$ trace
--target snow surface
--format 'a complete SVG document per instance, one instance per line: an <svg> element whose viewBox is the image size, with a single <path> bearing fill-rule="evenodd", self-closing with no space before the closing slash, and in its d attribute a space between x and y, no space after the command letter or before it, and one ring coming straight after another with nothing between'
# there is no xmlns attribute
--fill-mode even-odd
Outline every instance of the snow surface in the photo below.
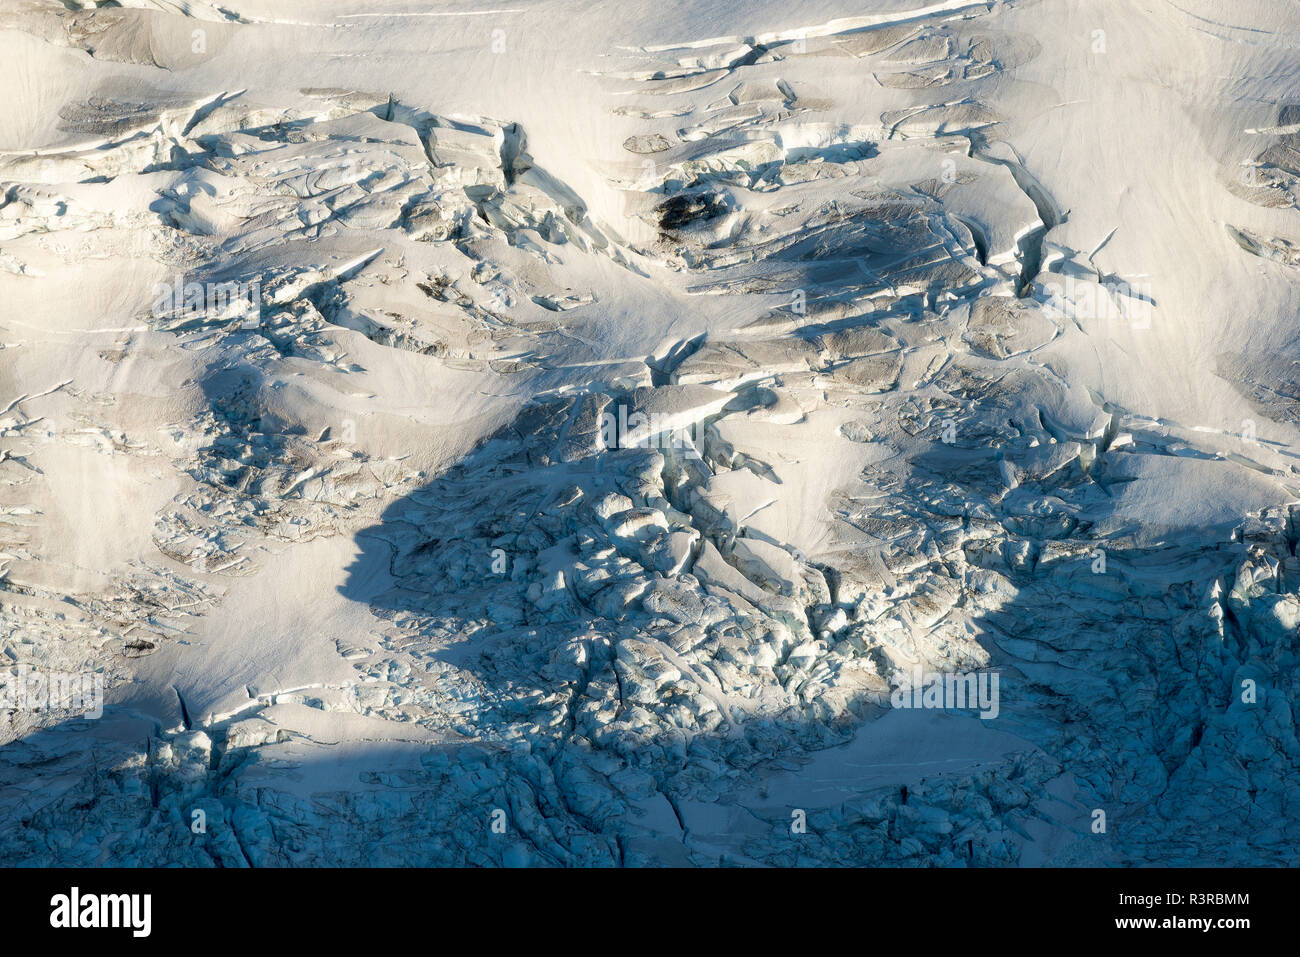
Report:
<svg viewBox="0 0 1300 957"><path fill-rule="evenodd" d="M1300 11L1280 2L1021 0L579 3L125 0L120 4L9 0L0 14L0 430L0 637L10 667L104 676L104 717L18 709L0 713L0 860L9 865L1289 864L1300 839L1300 745L1295 732L1300 516L1300 218ZM910 671L1000 674L999 714L893 708L891 678ZM249 295L186 308L184 283ZM631 427L609 443L602 415Z"/></svg>

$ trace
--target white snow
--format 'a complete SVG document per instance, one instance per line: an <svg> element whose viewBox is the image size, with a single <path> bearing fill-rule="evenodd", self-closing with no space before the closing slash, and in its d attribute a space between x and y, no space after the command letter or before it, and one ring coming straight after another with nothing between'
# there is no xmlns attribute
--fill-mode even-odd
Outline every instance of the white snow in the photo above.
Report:
<svg viewBox="0 0 1300 957"><path fill-rule="evenodd" d="M495 3L346 0L86 3L24 0L0 11L0 534L0 647L11 666L105 675L108 710L98 723L55 710L0 717L0 859L7 863L342 864L402 864L1287 863L1296 844L1295 626L1300 387L1295 317L1300 308L1300 134L1294 8L1261 0L1100 5L1083 0L641 3L605 10L571 0ZM999 671L1000 716L889 709L891 677L916 665L942 672ZM200 805L220 824L204 839L174 825ZM641 417L611 447L601 423ZM1096 807L1107 809L1110 834L1090 829Z"/></svg>

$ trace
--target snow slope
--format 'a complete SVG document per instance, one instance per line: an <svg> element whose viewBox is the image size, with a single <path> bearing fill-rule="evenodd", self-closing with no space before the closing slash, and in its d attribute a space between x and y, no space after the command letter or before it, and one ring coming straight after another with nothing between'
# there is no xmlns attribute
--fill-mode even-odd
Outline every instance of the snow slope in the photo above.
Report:
<svg viewBox="0 0 1300 957"><path fill-rule="evenodd" d="M1289 4L1090 0L662 2L609 11L587 3L123 2L120 6L21 0L0 8L0 189L1 636L11 667L103 676L104 716L18 708L0 713L0 860L13 864L997 865L1294 863L1297 833L1296 644L1300 614L1297 272L1300 262L1300 100L1292 101L1300 17ZM891 691L912 671L999 676L997 712L898 708Z"/></svg>

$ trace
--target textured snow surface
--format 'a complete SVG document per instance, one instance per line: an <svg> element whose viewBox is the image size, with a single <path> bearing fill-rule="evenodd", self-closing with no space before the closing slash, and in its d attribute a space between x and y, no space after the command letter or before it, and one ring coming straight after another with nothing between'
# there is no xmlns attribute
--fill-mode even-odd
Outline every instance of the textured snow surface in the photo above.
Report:
<svg viewBox="0 0 1300 957"><path fill-rule="evenodd" d="M103 716L19 706L0 710L0 863L82 865L996 865L1291 864L1300 845L1300 746L1293 721L1300 612L1300 9L1271 0L1102 3L1072 0L577 3L360 2L8 0L0 12L0 554L0 683L28 670L101 677ZM897 707L899 675L998 676L995 709Z"/></svg>

